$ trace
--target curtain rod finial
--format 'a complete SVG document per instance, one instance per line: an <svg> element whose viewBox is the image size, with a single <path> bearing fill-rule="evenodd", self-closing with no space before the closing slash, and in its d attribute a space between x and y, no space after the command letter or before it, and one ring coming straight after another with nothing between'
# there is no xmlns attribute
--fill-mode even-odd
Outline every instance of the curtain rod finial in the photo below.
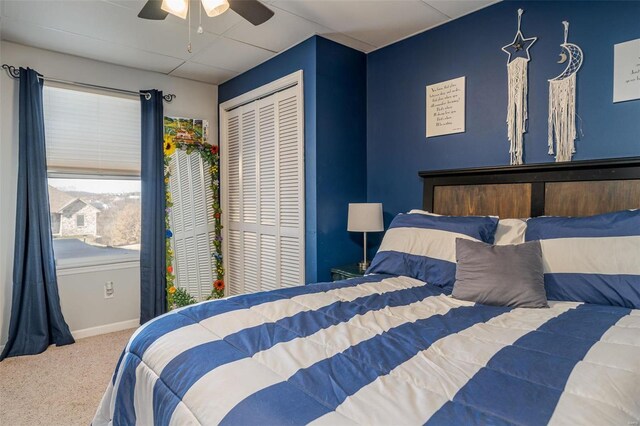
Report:
<svg viewBox="0 0 640 426"><path fill-rule="evenodd" d="M2 64L2 68L5 69L8 75L13 78L18 78L20 77L20 73L19 69L11 65L6 64Z"/></svg>

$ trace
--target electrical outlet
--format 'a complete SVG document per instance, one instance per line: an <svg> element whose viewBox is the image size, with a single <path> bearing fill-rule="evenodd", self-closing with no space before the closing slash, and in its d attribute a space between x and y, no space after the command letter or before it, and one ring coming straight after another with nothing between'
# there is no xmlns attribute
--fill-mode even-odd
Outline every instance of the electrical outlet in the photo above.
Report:
<svg viewBox="0 0 640 426"><path fill-rule="evenodd" d="M114 294L114 285L112 281L107 281L109 282L105 282L104 287L104 297L107 298L113 298Z"/></svg>

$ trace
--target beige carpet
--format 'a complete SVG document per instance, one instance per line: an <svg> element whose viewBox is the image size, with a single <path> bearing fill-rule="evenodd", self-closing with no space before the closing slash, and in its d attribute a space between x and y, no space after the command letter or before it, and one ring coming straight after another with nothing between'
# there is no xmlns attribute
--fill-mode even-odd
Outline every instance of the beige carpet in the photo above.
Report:
<svg viewBox="0 0 640 426"><path fill-rule="evenodd" d="M9 358L0 363L0 425L57 425L61 426L82 425L89 425L111 377L119 356L134 329L77 340L75 344L61 347L52 346L40 355Z"/></svg>

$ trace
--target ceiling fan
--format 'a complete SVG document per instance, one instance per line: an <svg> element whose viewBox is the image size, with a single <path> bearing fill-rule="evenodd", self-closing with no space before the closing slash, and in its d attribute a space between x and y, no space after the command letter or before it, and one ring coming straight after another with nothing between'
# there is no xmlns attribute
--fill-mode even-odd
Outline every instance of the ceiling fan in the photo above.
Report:
<svg viewBox="0 0 640 426"><path fill-rule="evenodd" d="M209 17L217 16L231 9L255 26L262 24L271 18L275 13L257 0L200 0L205 11ZM167 16L170 13L183 19L187 17L189 6L189 0L148 0L139 13L137 17L152 20L164 20Z"/></svg>

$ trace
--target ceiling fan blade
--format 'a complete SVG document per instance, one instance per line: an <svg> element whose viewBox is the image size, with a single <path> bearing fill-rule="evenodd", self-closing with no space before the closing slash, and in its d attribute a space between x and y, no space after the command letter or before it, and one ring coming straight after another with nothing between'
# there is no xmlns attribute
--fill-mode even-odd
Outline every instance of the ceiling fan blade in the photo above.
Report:
<svg viewBox="0 0 640 426"><path fill-rule="evenodd" d="M273 11L265 6L257 0L228 0L231 9L237 13L242 17L251 23L256 26L261 24L267 21L274 15Z"/></svg>
<svg viewBox="0 0 640 426"><path fill-rule="evenodd" d="M139 18L151 20L164 20L167 16L169 13L161 9L162 1L160 0L148 0L145 4L141 10L138 15Z"/></svg>

